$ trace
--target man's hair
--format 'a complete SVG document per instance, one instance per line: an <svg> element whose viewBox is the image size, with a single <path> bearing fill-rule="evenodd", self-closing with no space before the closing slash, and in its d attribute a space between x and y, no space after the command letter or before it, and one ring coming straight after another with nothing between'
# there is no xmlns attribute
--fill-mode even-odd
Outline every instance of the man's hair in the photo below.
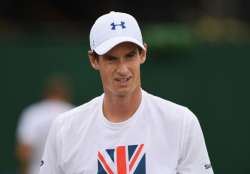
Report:
<svg viewBox="0 0 250 174"><path fill-rule="evenodd" d="M44 92L46 97L55 96L55 95L58 96L65 97L67 100L71 98L72 86L71 87L72 82L70 78L67 75L63 74L54 73L54 74L49 75L44 82Z"/></svg>
<svg viewBox="0 0 250 174"><path fill-rule="evenodd" d="M91 54L92 54L92 56L96 57L98 59L100 55L99 55L93 50ZM143 50L141 47L136 45L139 52L140 55Z"/></svg>

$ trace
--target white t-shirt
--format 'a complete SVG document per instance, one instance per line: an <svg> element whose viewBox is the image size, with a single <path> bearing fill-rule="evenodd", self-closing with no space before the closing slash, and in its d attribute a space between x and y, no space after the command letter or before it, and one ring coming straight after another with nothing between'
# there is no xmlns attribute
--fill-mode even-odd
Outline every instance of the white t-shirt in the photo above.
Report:
<svg viewBox="0 0 250 174"><path fill-rule="evenodd" d="M56 100L46 100L39 102L30 106L25 109L21 115L19 125L18 123L17 132L17 142L20 144L25 144L29 145L32 149L32 153L30 162L28 170L28 174L37 174L39 171L39 167L44 148L49 129L51 125L53 120L60 114L72 108L72 105L68 104L68 103Z"/></svg>
<svg viewBox="0 0 250 174"><path fill-rule="evenodd" d="M112 123L105 118L102 111L103 95L94 99L89 102L70 111L65 113L56 119L52 126L48 137L40 170L40 174L139 174L213 174L204 139L203 134L198 121L194 114L186 108L152 95L142 90L142 101L139 107L132 117L123 122L117 123Z"/></svg>

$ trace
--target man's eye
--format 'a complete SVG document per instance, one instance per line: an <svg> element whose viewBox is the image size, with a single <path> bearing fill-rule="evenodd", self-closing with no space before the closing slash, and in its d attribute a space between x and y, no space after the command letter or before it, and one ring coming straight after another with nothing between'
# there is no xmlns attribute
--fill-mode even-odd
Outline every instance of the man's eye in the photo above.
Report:
<svg viewBox="0 0 250 174"><path fill-rule="evenodd" d="M135 55L135 53L130 53L132 54L129 54L125 57L129 58L133 58Z"/></svg>
<svg viewBox="0 0 250 174"><path fill-rule="evenodd" d="M115 61L117 59L114 57L109 56L104 58L106 59L104 60L111 61Z"/></svg>
<svg viewBox="0 0 250 174"><path fill-rule="evenodd" d="M108 59L106 60L111 61L115 61L117 59L113 57L108 57Z"/></svg>

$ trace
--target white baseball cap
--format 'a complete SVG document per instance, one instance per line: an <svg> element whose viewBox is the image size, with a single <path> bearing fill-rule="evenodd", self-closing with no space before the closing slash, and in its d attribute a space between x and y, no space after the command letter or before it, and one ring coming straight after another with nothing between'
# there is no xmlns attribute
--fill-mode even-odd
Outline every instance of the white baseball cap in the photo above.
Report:
<svg viewBox="0 0 250 174"><path fill-rule="evenodd" d="M128 14L119 12L115 12L111 11L110 13L100 16L95 22L91 29L90 34L90 46L91 50L96 52L98 55L102 55L106 53L115 46L123 42L130 42L134 43L139 46L143 49L145 50L145 49L140 28L135 18L132 16Z"/></svg>

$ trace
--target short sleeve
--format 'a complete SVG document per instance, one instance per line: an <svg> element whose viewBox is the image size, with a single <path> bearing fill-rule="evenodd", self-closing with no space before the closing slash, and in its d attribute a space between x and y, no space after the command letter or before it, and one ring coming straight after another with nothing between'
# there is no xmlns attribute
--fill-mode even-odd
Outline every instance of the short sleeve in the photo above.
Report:
<svg viewBox="0 0 250 174"><path fill-rule="evenodd" d="M17 129L17 140L19 144L24 144L33 145L35 141L35 131L36 131L35 127L35 123L34 121L32 112L28 109L27 109L21 114Z"/></svg>
<svg viewBox="0 0 250 174"><path fill-rule="evenodd" d="M40 170L39 174L63 174L63 172L60 168L60 157L58 152L60 151L60 143L58 125L59 124L58 119L55 119L50 129L49 134L47 138L43 156L41 160L40 166Z"/></svg>
<svg viewBox="0 0 250 174"><path fill-rule="evenodd" d="M213 170L211 165L204 138L201 127L198 120L194 114L190 111L188 109L187 114L184 122L183 135L183 139L182 143L181 154L178 162L177 173L178 174L213 174Z"/></svg>

